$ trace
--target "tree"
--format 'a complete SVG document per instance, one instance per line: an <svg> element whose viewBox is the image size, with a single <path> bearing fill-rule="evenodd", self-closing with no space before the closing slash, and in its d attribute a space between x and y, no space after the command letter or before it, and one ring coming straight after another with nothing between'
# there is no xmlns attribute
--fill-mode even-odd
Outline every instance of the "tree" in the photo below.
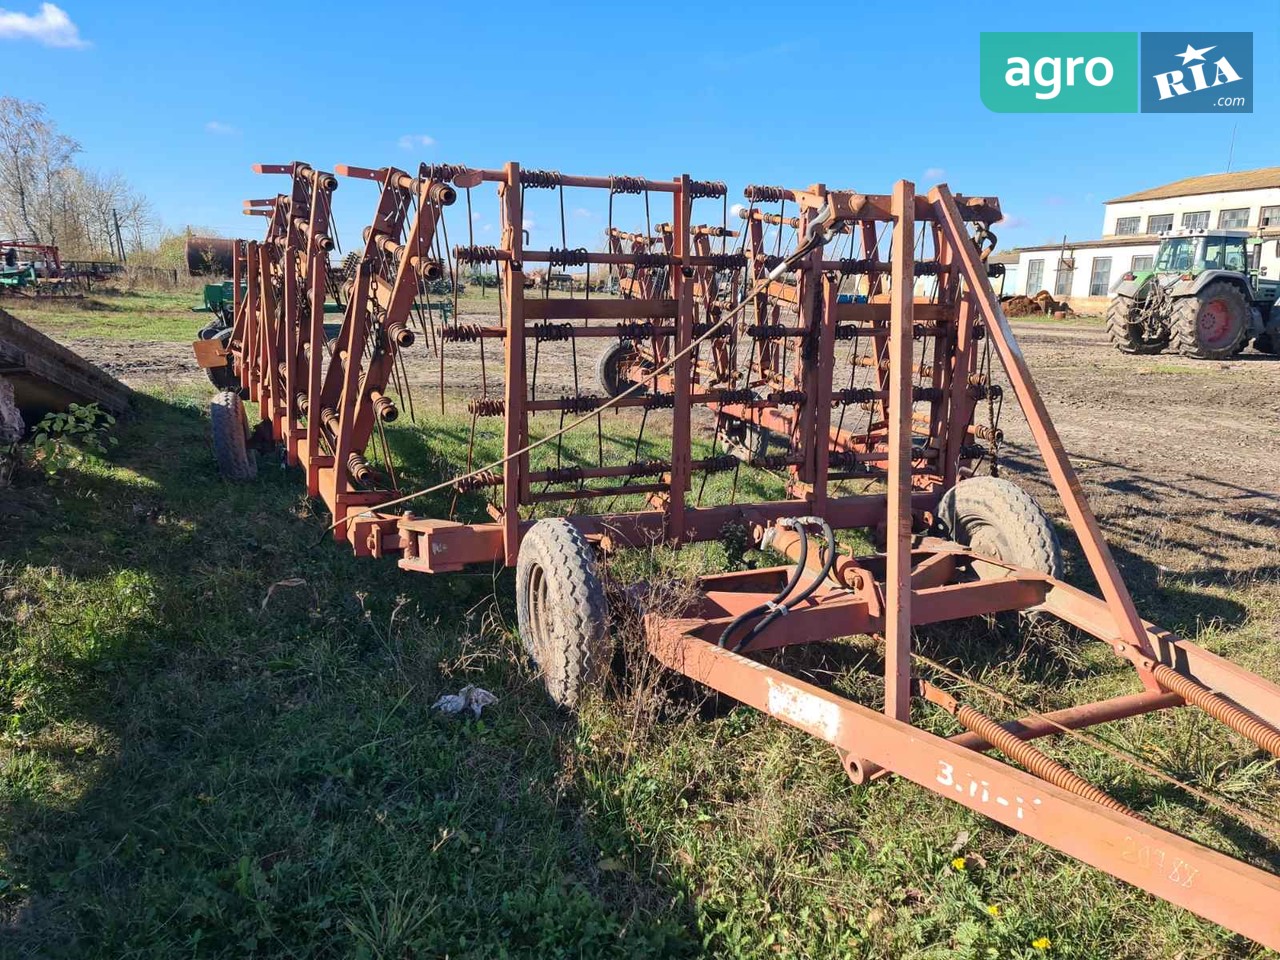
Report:
<svg viewBox="0 0 1280 960"><path fill-rule="evenodd" d="M11 238L29 238L39 243L57 243L58 208L65 195L64 178L80 148L77 142L61 134L46 116L43 105L8 97L0 97L0 225Z"/></svg>
<svg viewBox="0 0 1280 960"><path fill-rule="evenodd" d="M73 161L81 145L58 131L42 105L9 97L0 97L0 234L9 239L23 239L58 245L64 259L103 259L114 258L143 248L155 227L149 203L119 173L102 173L78 166Z"/></svg>

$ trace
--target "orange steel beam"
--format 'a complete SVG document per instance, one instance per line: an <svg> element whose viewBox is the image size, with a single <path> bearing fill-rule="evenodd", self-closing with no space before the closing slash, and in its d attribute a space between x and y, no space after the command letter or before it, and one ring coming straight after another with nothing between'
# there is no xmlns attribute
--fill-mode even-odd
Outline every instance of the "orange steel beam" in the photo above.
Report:
<svg viewBox="0 0 1280 960"><path fill-rule="evenodd" d="M910 719L911 668L910 661L912 624L910 575L913 519L910 503L912 484L912 381L914 260L915 230L914 185L904 180L894 185L893 208L896 215L891 248L892 275L890 332L888 346L890 363L888 416L889 424L887 552L885 579L886 601L885 633L885 714L903 722Z"/></svg>

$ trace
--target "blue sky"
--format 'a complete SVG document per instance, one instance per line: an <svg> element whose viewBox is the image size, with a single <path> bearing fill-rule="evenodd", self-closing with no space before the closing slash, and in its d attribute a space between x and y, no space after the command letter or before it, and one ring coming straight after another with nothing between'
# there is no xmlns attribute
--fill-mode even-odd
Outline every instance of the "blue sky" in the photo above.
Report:
<svg viewBox="0 0 1280 960"><path fill-rule="evenodd" d="M518 9L458 3L134 2L64 0L32 28L4 29L13 13L42 17L38 0L1 0L0 49L5 94L43 102L62 130L82 143L84 165L123 172L150 199L166 226L203 225L231 234L256 236L262 223L239 215L241 199L274 193L279 182L251 174L253 161L415 166L421 159L496 167L506 160L582 174L690 175L729 182L735 196L745 183L826 184L882 193L903 176L922 186L944 178L958 193L999 195L1009 220L1001 229L1001 247L1098 235L1102 200L1179 177L1224 170L1235 125L1234 170L1280 164L1279 30L1267 4L1212 5L1178 2L1030 4L682 4L534 3ZM999 115L978 100L978 47L980 30L1175 30L1252 30L1255 34L1254 113L1241 115ZM371 185L343 183L335 211L348 245L370 217L375 194Z"/></svg>

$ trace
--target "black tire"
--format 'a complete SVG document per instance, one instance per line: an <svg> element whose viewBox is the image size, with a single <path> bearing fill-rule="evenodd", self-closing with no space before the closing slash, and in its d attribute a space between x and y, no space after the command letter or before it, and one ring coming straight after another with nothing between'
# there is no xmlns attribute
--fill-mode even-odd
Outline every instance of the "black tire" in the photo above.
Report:
<svg viewBox="0 0 1280 960"><path fill-rule="evenodd" d="M212 384L221 391L229 390L234 391L240 388L239 380L234 367L234 360L229 354L226 364L222 366L205 368L207 376ZM221 341L224 349L226 349L233 331L229 328L224 328L213 336L205 339L217 339Z"/></svg>
<svg viewBox="0 0 1280 960"><path fill-rule="evenodd" d="M980 476L962 480L943 495L938 508L937 526L942 535L972 549L977 554L1060 578L1062 574L1061 548L1052 523L1034 498L1011 482L1002 478Z"/></svg>
<svg viewBox="0 0 1280 960"><path fill-rule="evenodd" d="M636 351L634 345L627 341L619 340L610 346L600 357L597 363L597 382L605 397L615 397L633 385L632 381L623 379L620 368L623 361L634 358Z"/></svg>
<svg viewBox="0 0 1280 960"><path fill-rule="evenodd" d="M564 519L545 519L537 522L521 542L516 571L517 622L525 650L538 666L551 699L561 707L576 708L588 687L602 680L612 659L607 626L607 605L593 549L579 531Z"/></svg>
<svg viewBox="0 0 1280 960"><path fill-rule="evenodd" d="M1252 306L1237 286L1224 280L1208 284L1194 296L1184 297L1175 302L1171 318L1171 344L1179 354L1190 358L1216 360L1229 358L1241 350L1248 336ZM1229 325L1226 332L1207 342L1202 332L1203 320L1215 304L1220 304L1226 315L1225 323Z"/></svg>
<svg viewBox="0 0 1280 960"><path fill-rule="evenodd" d="M1277 342L1277 336L1269 333L1263 333L1255 338L1253 342L1254 348L1260 352L1272 355L1280 354L1280 342Z"/></svg>
<svg viewBox="0 0 1280 960"><path fill-rule="evenodd" d="M1159 338L1153 339L1146 337L1143 324L1134 318L1136 304L1132 298L1117 295L1109 302L1106 319L1106 327L1111 342L1120 352L1128 354L1156 354L1164 350L1170 340L1167 329Z"/></svg>
<svg viewBox="0 0 1280 960"><path fill-rule="evenodd" d="M250 434L248 420L241 397L235 391L224 391L217 394L211 402L210 411L214 452L220 473L224 478L234 481L247 481L257 478L257 455L248 449L248 441Z"/></svg>

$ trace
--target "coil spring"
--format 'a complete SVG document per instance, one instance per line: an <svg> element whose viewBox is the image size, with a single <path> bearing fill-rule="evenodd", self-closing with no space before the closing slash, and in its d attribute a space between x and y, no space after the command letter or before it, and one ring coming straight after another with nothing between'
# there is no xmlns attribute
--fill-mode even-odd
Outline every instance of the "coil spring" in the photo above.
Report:
<svg viewBox="0 0 1280 960"><path fill-rule="evenodd" d="M938 387L914 387L912 393L912 399L915 401L927 401L931 402L941 400L944 395L943 389Z"/></svg>
<svg viewBox="0 0 1280 960"><path fill-rule="evenodd" d="M789 464L787 454L774 454L751 458L750 465L769 470L776 470L786 468Z"/></svg>
<svg viewBox="0 0 1280 960"><path fill-rule="evenodd" d="M871 388L852 388L835 391L832 398L833 405L872 402L876 397L876 391Z"/></svg>
<svg viewBox="0 0 1280 960"><path fill-rule="evenodd" d="M988 453L988 449L984 446L980 444L965 444L960 447L959 455L961 460L974 460L984 458Z"/></svg>
<svg viewBox="0 0 1280 960"><path fill-rule="evenodd" d="M520 171L520 181L523 186L535 189L550 189L562 185L563 181L562 175L559 171L530 169Z"/></svg>
<svg viewBox="0 0 1280 960"><path fill-rule="evenodd" d="M990 426L982 425L975 425L974 434L979 440L999 442L1003 441L1003 431L998 428L993 430Z"/></svg>
<svg viewBox="0 0 1280 960"><path fill-rule="evenodd" d="M714 254L708 257L710 267L717 270L730 270L745 267L746 263L746 258L744 254L738 253L727 253L725 254Z"/></svg>
<svg viewBox="0 0 1280 960"><path fill-rule="evenodd" d="M472 246L458 245L454 251L455 258L460 262L474 264L485 264L498 262L500 256L500 251L498 247L490 245L476 245Z"/></svg>
<svg viewBox="0 0 1280 960"><path fill-rule="evenodd" d="M758 341L762 340L777 339L786 335L786 327L781 324L758 324L747 327L745 331L748 335L750 339Z"/></svg>
<svg viewBox="0 0 1280 960"><path fill-rule="evenodd" d="M628 465L629 477L657 476L667 472L672 467L669 462L653 459L654 460L634 461Z"/></svg>
<svg viewBox="0 0 1280 960"><path fill-rule="evenodd" d="M998 400L1002 398L1003 391L1001 385L995 385L971 384L968 390L969 397L975 400L982 400L987 399Z"/></svg>
<svg viewBox="0 0 1280 960"><path fill-rule="evenodd" d="M837 263L837 270L841 275L866 274L877 272L877 261L870 258L841 258Z"/></svg>
<svg viewBox="0 0 1280 960"><path fill-rule="evenodd" d="M649 410L672 409L674 405L675 398L673 394L664 394L658 393L646 397L644 407Z"/></svg>
<svg viewBox="0 0 1280 960"><path fill-rule="evenodd" d="M446 342L474 342L481 339L484 327L480 324L471 323L465 324L460 323L453 327L444 328L441 332L441 338Z"/></svg>
<svg viewBox="0 0 1280 960"><path fill-rule="evenodd" d="M721 181L703 181L691 180L689 187L689 194L691 199L718 197L724 197L727 193L727 185Z"/></svg>
<svg viewBox="0 0 1280 960"><path fill-rule="evenodd" d="M505 415L505 402L503 398L490 397L472 398L467 403L467 409L473 416L484 417L496 417Z"/></svg>
<svg viewBox="0 0 1280 960"><path fill-rule="evenodd" d="M671 264L671 259L668 255L642 252L632 255L632 262L635 267L640 269L659 268Z"/></svg>
<svg viewBox="0 0 1280 960"><path fill-rule="evenodd" d="M617 194L639 194L645 191L645 182L642 178L627 176L610 176L610 192Z"/></svg>
<svg viewBox="0 0 1280 960"><path fill-rule="evenodd" d="M708 459L702 466L703 471L710 474L725 472L735 469L741 462L738 458L728 454L724 454Z"/></svg>
<svg viewBox="0 0 1280 960"><path fill-rule="evenodd" d="M561 265L566 266L574 266L583 265L588 262L589 252L586 247L572 248L557 248L553 247L549 249L548 262L549 266Z"/></svg>
<svg viewBox="0 0 1280 960"><path fill-rule="evenodd" d="M700 321L694 323L691 330L692 334L695 338L701 337L707 334L714 328L715 324L707 321Z"/></svg>
<svg viewBox="0 0 1280 960"><path fill-rule="evenodd" d="M772 402L781 405L796 405L803 404L806 400L806 395L804 391L798 390L781 390L770 393L768 399Z"/></svg>
<svg viewBox="0 0 1280 960"><path fill-rule="evenodd" d="M592 395L563 396L560 401L562 410L571 413L585 413L596 409L604 402L604 398Z"/></svg>
<svg viewBox="0 0 1280 960"><path fill-rule="evenodd" d="M846 451L835 451L830 453L828 462L831 467L839 469L851 469L856 470L862 468L863 466L854 452Z"/></svg>
<svg viewBox="0 0 1280 960"><path fill-rule="evenodd" d="M443 163L433 164L421 163L419 169L419 178L437 181L453 181L456 177L466 174L468 170L467 166Z"/></svg>
<svg viewBox="0 0 1280 960"><path fill-rule="evenodd" d="M1153 669L1153 675L1162 687L1178 695L1274 755L1280 756L1280 733L1268 724L1203 686L1198 682L1186 677L1164 664L1157 664Z"/></svg>
<svg viewBox="0 0 1280 960"><path fill-rule="evenodd" d="M755 392L751 389L747 388L739 389L721 390L715 402L726 403L747 403L755 401L757 398Z"/></svg>
<svg viewBox="0 0 1280 960"><path fill-rule="evenodd" d="M464 477L455 482L454 486L460 493L471 493L488 487L499 486L503 483L502 475L492 471L486 470L471 476Z"/></svg>
<svg viewBox="0 0 1280 960"><path fill-rule="evenodd" d="M620 339L643 339L655 336L656 326L652 321L623 321L618 324L618 331Z"/></svg>
<svg viewBox="0 0 1280 960"><path fill-rule="evenodd" d="M571 338L574 326L570 323L557 323L544 321L532 325L530 329L536 341L549 341L553 342L566 341Z"/></svg>
<svg viewBox="0 0 1280 960"><path fill-rule="evenodd" d="M767 270L771 271L783 263L786 258L776 255L765 255L761 257L757 257L757 261L762 263L763 267Z"/></svg>
<svg viewBox="0 0 1280 960"><path fill-rule="evenodd" d="M750 201L763 202L776 202L793 199L793 192L781 186L748 185L743 192L744 197Z"/></svg>
<svg viewBox="0 0 1280 960"><path fill-rule="evenodd" d="M564 483L579 482L583 477L583 471L581 467L574 466L570 467L564 467L552 468L546 471L546 482L555 484L558 483Z"/></svg>
<svg viewBox="0 0 1280 960"><path fill-rule="evenodd" d="M928 260L926 261L917 261L914 265L914 272L916 276L936 276L942 272L942 264L936 260Z"/></svg>

